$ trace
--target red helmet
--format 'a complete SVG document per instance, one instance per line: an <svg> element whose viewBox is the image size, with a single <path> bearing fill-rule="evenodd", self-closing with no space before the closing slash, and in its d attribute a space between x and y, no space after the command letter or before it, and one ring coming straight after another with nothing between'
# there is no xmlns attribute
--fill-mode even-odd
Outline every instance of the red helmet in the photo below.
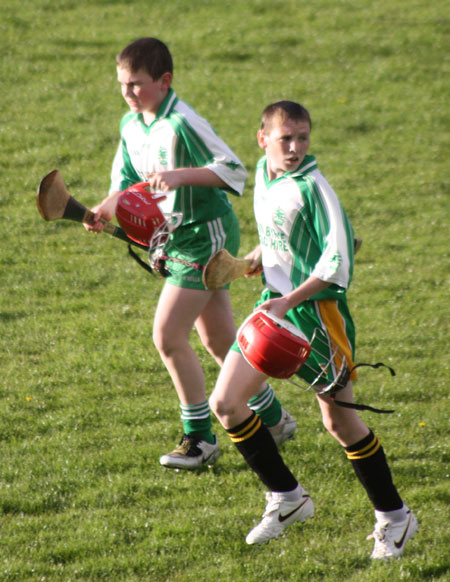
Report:
<svg viewBox="0 0 450 582"><path fill-rule="evenodd" d="M167 221L160 208L158 203L166 199L166 195L149 192L149 182L142 182L133 185L122 192L119 197L116 209L116 216L120 225L125 231L130 238L146 245L153 249L164 244L167 240L170 233L173 229L169 227Z"/></svg>
<svg viewBox="0 0 450 582"><path fill-rule="evenodd" d="M242 324L237 333L237 340L243 355L249 364L258 370L271 377L284 379L289 378L305 363L311 351L311 346L305 335L291 323L286 320L279 318L267 311L255 311Z"/></svg>

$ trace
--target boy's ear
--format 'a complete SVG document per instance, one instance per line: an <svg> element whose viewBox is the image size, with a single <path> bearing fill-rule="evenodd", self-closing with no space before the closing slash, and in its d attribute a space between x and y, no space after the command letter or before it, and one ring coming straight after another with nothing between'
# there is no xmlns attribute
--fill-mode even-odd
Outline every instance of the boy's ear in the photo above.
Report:
<svg viewBox="0 0 450 582"><path fill-rule="evenodd" d="M264 131L265 130L259 129L257 133L257 139L259 147L263 148L261 149L266 149L267 145L266 141L266 137Z"/></svg>
<svg viewBox="0 0 450 582"><path fill-rule="evenodd" d="M173 78L173 73L166 71L160 78L163 90L164 89L169 89L171 86Z"/></svg>

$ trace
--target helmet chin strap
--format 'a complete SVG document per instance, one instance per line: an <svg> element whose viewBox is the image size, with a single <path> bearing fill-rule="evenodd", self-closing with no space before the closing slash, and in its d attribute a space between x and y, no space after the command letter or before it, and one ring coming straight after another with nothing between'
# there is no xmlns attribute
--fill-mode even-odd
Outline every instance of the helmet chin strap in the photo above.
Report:
<svg viewBox="0 0 450 582"><path fill-rule="evenodd" d="M149 250L149 258L150 264L147 263L140 258L130 245L128 245L128 251L131 257L142 267L148 272L154 276L155 276L155 270L161 277L169 277L171 274L166 265L166 261L170 261L182 264L200 271L204 271L204 266L176 257L171 257L161 252L156 251L152 257Z"/></svg>
<svg viewBox="0 0 450 582"><path fill-rule="evenodd" d="M347 408L363 411L365 410L375 412L375 413L386 414L394 413L396 410L392 410L378 409L367 405L355 403L351 403L342 401L335 400L335 395L332 395L331 398L336 405Z"/></svg>
<svg viewBox="0 0 450 582"><path fill-rule="evenodd" d="M131 245L128 245L128 251L131 257L143 268L148 271L151 275L155 276L154 270L152 268L149 264L142 260L132 248Z"/></svg>
<svg viewBox="0 0 450 582"><path fill-rule="evenodd" d="M336 393L344 387L338 387L335 391L331 390L331 399L338 405L342 407L359 410L366 410L371 411L377 413L388 414L396 412L393 410L378 409L367 405L336 400ZM395 372L392 368L388 366L380 362L376 364L364 363L360 363L354 366L348 373L348 378L352 371L359 367L366 366L371 367L375 369L382 367L387 368L390 372L392 376L396 376Z"/></svg>

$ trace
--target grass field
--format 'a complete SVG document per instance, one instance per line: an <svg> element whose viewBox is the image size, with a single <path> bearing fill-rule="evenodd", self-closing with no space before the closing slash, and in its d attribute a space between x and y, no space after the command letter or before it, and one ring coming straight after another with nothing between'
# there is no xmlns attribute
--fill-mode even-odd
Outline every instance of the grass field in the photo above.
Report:
<svg viewBox="0 0 450 582"><path fill-rule="evenodd" d="M290 0L202 0L157 2L101 0L11 0L2 8L1 45L0 207L2 216L0 338L0 582L76 581L141 582L257 582L349 582L446 581L450 575L448 520L449 486L448 450L449 320L448 295L449 204L448 7L444 1L402 0L318 0L313 3ZM296 99L308 107L313 117L312 152L340 197L363 244L349 297L358 331L357 361L385 361L397 370L394 380L382 372L362 372L356 391L358 400L396 410L395 415L362 414L384 444L398 488L419 519L420 531L401 560L385 564L370 562L372 510L338 446L323 430L313 396L286 383L274 383L278 395L300 424L296 438L282 448L286 461L314 497L317 511L313 521L291 527L283 538L258 548L245 545L245 536L265 509L261 487L215 421L223 455L213 468L196 474L161 470L158 461L182 436L178 405L167 374L151 342L152 315L161 285L128 258L124 244L105 235L94 237L74 222L43 223L35 207L36 186L47 172L58 167L71 193L89 207L104 197L124 106L115 76L114 55L132 39L149 35L164 39L175 56L175 91L208 118L250 170L244 198L233 202L242 227L241 257L257 242L252 215L253 168L260 154L255 136L263 106L280 98ZM248 313L260 290L259 281L238 280L231 289L237 324ZM218 370L192 336L211 390Z"/></svg>

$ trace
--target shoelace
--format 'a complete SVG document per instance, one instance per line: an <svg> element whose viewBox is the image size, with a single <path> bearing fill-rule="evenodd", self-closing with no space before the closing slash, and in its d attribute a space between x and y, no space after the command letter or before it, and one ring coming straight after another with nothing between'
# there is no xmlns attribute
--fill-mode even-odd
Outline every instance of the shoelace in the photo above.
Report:
<svg viewBox="0 0 450 582"><path fill-rule="evenodd" d="M381 541L383 541L386 537L386 532L389 524L385 524L381 526L378 524L376 524L374 529L372 533L368 535L366 539L375 539Z"/></svg>
<svg viewBox="0 0 450 582"><path fill-rule="evenodd" d="M265 517L269 515L275 511L277 511L280 505L280 502L278 501L272 500L266 507L265 511L264 512L263 517Z"/></svg>
<svg viewBox="0 0 450 582"><path fill-rule="evenodd" d="M184 454L188 456L193 456L192 453L197 454L200 452L197 446L198 440L193 437L189 437L188 435L184 435L180 443L172 453L179 453ZM188 454L191 453L191 455Z"/></svg>

